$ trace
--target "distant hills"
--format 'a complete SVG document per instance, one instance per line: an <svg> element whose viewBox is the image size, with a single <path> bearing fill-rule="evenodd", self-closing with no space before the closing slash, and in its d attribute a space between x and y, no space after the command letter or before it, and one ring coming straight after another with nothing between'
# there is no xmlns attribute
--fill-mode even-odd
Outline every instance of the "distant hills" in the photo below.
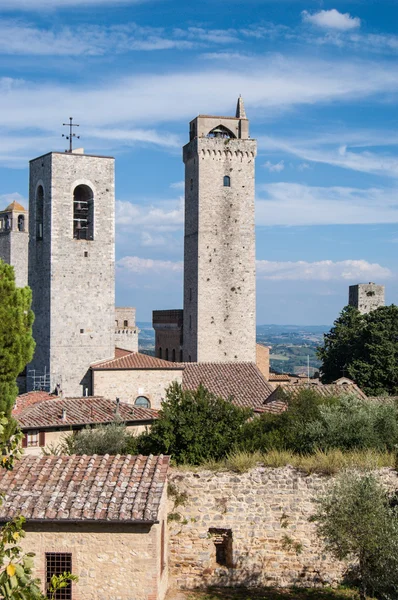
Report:
<svg viewBox="0 0 398 600"><path fill-rule="evenodd" d="M323 334L330 330L331 325L299 325L289 324L285 325L269 324L257 325L256 331L257 342L271 347L270 361L272 369L279 372L298 373L307 372L308 356L310 365L310 376L319 369L320 363L316 355L316 349L323 343ZM140 330L139 339L139 347L143 352L154 354L155 335L151 322L136 322Z"/></svg>

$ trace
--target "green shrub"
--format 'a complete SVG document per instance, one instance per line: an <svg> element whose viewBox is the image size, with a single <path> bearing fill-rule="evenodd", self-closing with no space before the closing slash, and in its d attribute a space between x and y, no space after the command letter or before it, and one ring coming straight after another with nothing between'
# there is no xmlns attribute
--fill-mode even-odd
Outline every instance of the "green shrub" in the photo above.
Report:
<svg viewBox="0 0 398 600"><path fill-rule="evenodd" d="M201 386L195 391L183 390L180 384L174 383L167 390L166 398L162 405L158 420L154 423L150 432L142 435L137 440L139 452L145 454L170 454L178 465L185 463L197 465L212 459L219 460L227 456L237 445L240 439L242 427L252 415L252 410L238 407L231 402L217 397Z"/></svg>
<svg viewBox="0 0 398 600"><path fill-rule="evenodd" d="M398 506L394 506L385 489L374 475L370 474L361 475L354 472L344 472L325 493L316 500L317 509L311 520L316 523L317 532L324 544L326 550L339 560L346 560L350 565L354 561L352 576L359 580L360 596L364 600L368 594L384 600L392 600L398 597Z"/></svg>
<svg viewBox="0 0 398 600"><path fill-rule="evenodd" d="M93 428L87 427L73 435L66 436L62 443L61 452L65 454L90 455L96 454L101 455L132 454L136 454L136 439L128 433L124 424L117 422L111 424L98 426Z"/></svg>

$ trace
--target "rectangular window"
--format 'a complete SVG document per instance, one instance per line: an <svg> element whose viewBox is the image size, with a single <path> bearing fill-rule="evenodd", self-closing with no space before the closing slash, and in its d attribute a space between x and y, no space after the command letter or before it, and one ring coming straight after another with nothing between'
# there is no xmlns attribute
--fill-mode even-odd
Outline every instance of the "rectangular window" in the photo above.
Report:
<svg viewBox="0 0 398 600"><path fill-rule="evenodd" d="M48 591L52 575L60 575L65 572L70 573L72 572L72 553L46 553L46 586ZM72 600L72 587L70 581L67 586L58 591L55 596L55 600Z"/></svg>
<svg viewBox="0 0 398 600"><path fill-rule="evenodd" d="M232 535L232 529L210 528L209 530L209 534L212 539L215 546L216 557L215 558L218 565L227 567L232 569L233 565L233 558Z"/></svg>
<svg viewBox="0 0 398 600"><path fill-rule="evenodd" d="M39 432L37 431L29 431L27 434L27 447L35 447L39 446Z"/></svg>

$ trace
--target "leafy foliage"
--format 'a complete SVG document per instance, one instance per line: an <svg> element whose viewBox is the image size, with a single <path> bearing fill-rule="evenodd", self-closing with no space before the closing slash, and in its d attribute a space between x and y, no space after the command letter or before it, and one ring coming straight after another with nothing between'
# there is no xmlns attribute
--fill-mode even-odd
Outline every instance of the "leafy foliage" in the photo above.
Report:
<svg viewBox="0 0 398 600"><path fill-rule="evenodd" d="M16 288L13 267L0 260L0 409L10 421L5 433L7 437L15 427L15 423L11 417L11 413L18 391L16 383L16 378L23 370L28 362L32 359L35 345L32 336L33 313L30 308L31 304L31 292L29 288Z"/></svg>
<svg viewBox="0 0 398 600"><path fill-rule="evenodd" d="M171 454L174 460L179 464L187 463L195 465L211 459L217 460L227 455L238 443L241 435L242 427L252 414L252 410L238 407L230 402L217 397L201 386L195 391L183 390L180 384L174 383L167 390L166 399L163 403L158 420L154 423L150 432L142 435L138 439L138 450L144 454Z"/></svg>
<svg viewBox="0 0 398 600"><path fill-rule="evenodd" d="M325 547L336 559L354 563L354 574L359 579L361 598L365 599L368 594L384 600L392 600L398 597L398 510L392 503L385 490L373 474L360 475L354 472L346 472L338 478L325 494L317 499L317 509L312 519L316 524L318 534L324 543Z"/></svg>
<svg viewBox="0 0 398 600"><path fill-rule="evenodd" d="M345 450L360 449L393 450L398 442L398 405L392 401L384 402L364 400L349 395L333 398L325 398L318 395L315 390L302 390L293 398L285 397L289 409L281 414L265 414L244 425L240 445L241 449L252 452L266 452L270 450L285 450L302 454L311 454L319 450L327 451L334 448Z"/></svg>
<svg viewBox="0 0 398 600"><path fill-rule="evenodd" d="M323 382L327 383L336 380L344 374L351 378L369 395L398 394L398 306L392 305L379 308L365 315L361 315L357 309L349 306L344 308L330 332L324 335L324 345L318 351L318 355L322 362L321 374Z"/></svg>
<svg viewBox="0 0 398 600"><path fill-rule="evenodd" d="M50 452L54 454L101 455L132 454L136 454L136 438L127 432L126 426L121 422L116 422L106 425L101 425L93 428L87 427L78 432L74 435L69 435L65 436L61 444Z"/></svg>

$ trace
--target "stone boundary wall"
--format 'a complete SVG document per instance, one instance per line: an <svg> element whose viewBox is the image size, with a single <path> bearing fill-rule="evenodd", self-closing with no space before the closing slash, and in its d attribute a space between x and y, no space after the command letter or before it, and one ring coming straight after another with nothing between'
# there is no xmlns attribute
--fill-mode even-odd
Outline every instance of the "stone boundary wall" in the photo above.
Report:
<svg viewBox="0 0 398 600"><path fill-rule="evenodd" d="M270 468L258 467L244 474L225 472L216 473L209 471L194 472L172 469L168 481L174 488L174 496L169 493L169 514L179 512L181 519L169 521L169 580L172 587L182 589L192 589L209 585L254 587L272 585L282 587L295 585L300 586L332 585L340 582L345 567L323 552L315 534L315 526L308 521L314 509L313 499L330 485L331 477L316 475L307 476L290 467ZM398 489L398 476L392 469L383 469L378 472L382 480L391 490ZM180 494L187 493L187 499L185 505L175 506L176 491ZM216 549L224 534L226 530L224 549ZM222 567L216 560L221 558L227 565Z"/></svg>

